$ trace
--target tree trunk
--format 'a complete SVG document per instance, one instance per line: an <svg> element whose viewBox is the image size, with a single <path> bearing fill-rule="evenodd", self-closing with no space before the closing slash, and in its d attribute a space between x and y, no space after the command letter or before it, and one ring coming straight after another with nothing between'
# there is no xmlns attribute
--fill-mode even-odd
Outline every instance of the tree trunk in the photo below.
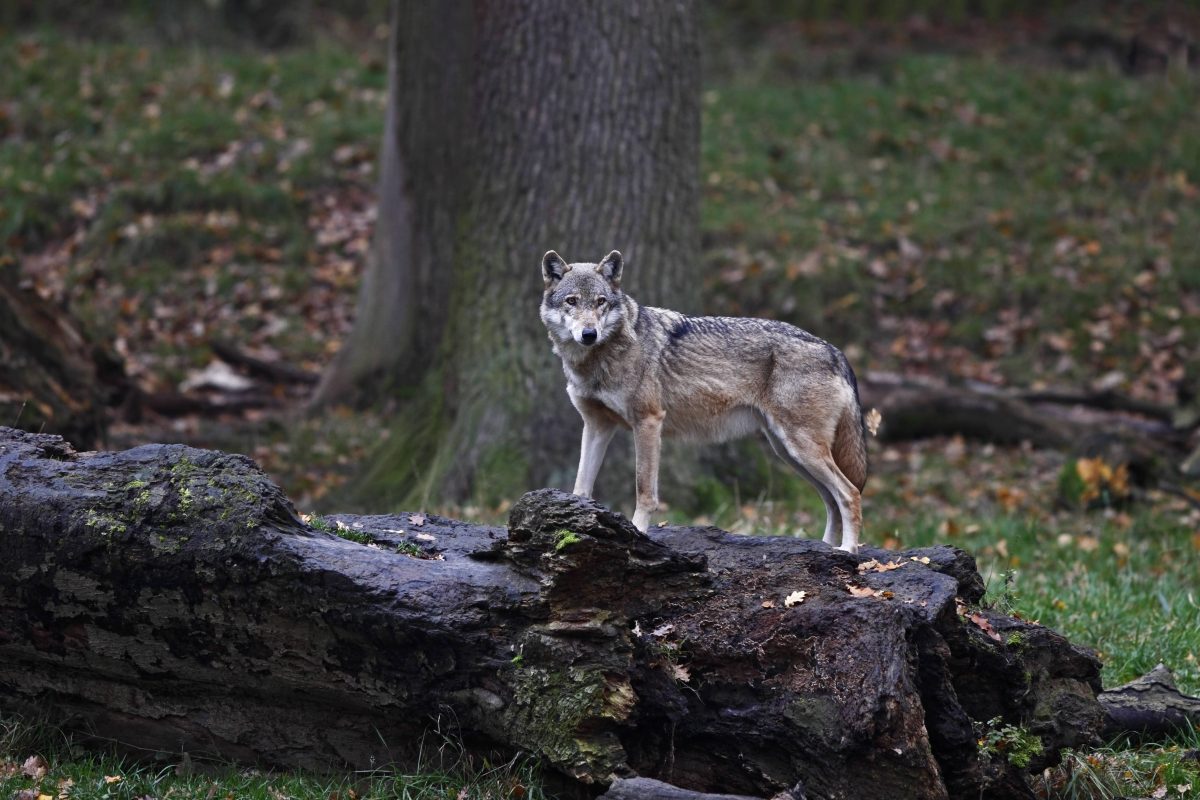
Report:
<svg viewBox="0 0 1200 800"><path fill-rule="evenodd" d="M395 486L415 487L416 499L497 501L534 485L567 484L573 476L581 425L565 394L563 376L538 318L541 254L552 247L575 261L595 261L616 247L628 260L626 289L640 301L698 311L699 52L696 13L692 0L577 3L566 0L507 0L474 4L458 0L448 3L395 2L393 9L388 112L381 163L380 210L372 255L359 300L355 330L319 386L317 404L367 396L400 396L399 422L352 500L359 505L398 501Z"/></svg>
<svg viewBox="0 0 1200 800"><path fill-rule="evenodd" d="M592 502L549 489L528 494L514 507L508 530L416 515L333 518L355 542L300 524L286 499L247 458L175 445L152 445L118 453L75 454L60 438L0 430L0 706L36 711L137 747L283 764L368 766L409 754L433 720L450 720L469 747L484 752L530 751L567 782L568 796L594 794L618 777L644 776L697 792L823 798L1030 798L1021 771L1000 752L982 754L976 742L988 720L998 717L1039 737L1045 750L1027 769L1053 764L1060 747L1088 745L1102 725L1097 660L1046 628L962 605L979 601L984 588L971 556L950 547L850 555L811 540L734 536L712 528L662 528L647 539L624 518Z"/></svg>

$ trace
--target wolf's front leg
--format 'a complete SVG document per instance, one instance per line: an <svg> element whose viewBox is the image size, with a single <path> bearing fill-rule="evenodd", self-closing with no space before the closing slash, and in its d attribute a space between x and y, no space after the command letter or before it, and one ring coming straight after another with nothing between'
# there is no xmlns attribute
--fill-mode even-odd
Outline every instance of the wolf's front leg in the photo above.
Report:
<svg viewBox="0 0 1200 800"><path fill-rule="evenodd" d="M609 444L615 432L615 427L589 420L585 416L582 438L580 460L573 494L591 498L595 481Z"/></svg>
<svg viewBox="0 0 1200 800"><path fill-rule="evenodd" d="M634 431L636 467L636 507L632 522L638 530L644 532L649 528L650 514L658 508L658 479L662 424L665 412L659 411L649 412L637 420Z"/></svg>

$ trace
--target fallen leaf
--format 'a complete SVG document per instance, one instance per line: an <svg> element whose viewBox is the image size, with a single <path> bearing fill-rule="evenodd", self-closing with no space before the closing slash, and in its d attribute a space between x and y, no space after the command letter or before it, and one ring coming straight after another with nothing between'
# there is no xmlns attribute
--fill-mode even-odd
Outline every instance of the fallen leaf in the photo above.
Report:
<svg viewBox="0 0 1200 800"><path fill-rule="evenodd" d="M776 604L774 600L770 599L762 601L761 605L762 608L767 609L775 608Z"/></svg>
<svg viewBox="0 0 1200 800"><path fill-rule="evenodd" d="M910 560L916 562L927 565L931 563L930 557L925 556L920 557L910 557Z"/></svg>
<svg viewBox="0 0 1200 800"><path fill-rule="evenodd" d="M104 780L106 784L113 784L121 782L124 778L118 774L113 776L105 776Z"/></svg>
<svg viewBox="0 0 1200 800"><path fill-rule="evenodd" d="M988 620L981 613L974 612L969 615L968 619L992 639L998 642L1002 642L1002 637L994 628Z"/></svg>
<svg viewBox="0 0 1200 800"><path fill-rule="evenodd" d="M858 573L864 573L868 571L884 572L898 569L904 566L908 562L900 561L893 561L885 563L881 563L873 558L865 562L861 563L857 566Z"/></svg>
<svg viewBox="0 0 1200 800"><path fill-rule="evenodd" d="M784 600L785 607L793 607L803 602L807 594L806 591L801 590L790 593Z"/></svg>
<svg viewBox="0 0 1200 800"><path fill-rule="evenodd" d="M674 679L680 682L686 683L690 678L690 672L687 667L679 664L671 664L671 674Z"/></svg>
<svg viewBox="0 0 1200 800"><path fill-rule="evenodd" d="M671 623L667 623L658 627L651 632L651 635L655 637L660 638L668 634L673 631L675 626Z"/></svg>
<svg viewBox="0 0 1200 800"><path fill-rule="evenodd" d="M846 584L846 588L852 596L859 598L869 597L874 596L877 590L874 590L868 587L863 587Z"/></svg>
<svg viewBox="0 0 1200 800"><path fill-rule="evenodd" d="M253 381L240 375L226 362L219 360L213 360L204 369L190 371L187 377L179 385L179 390L184 393L200 389L211 389L233 393L246 391L254 387Z"/></svg>
<svg viewBox="0 0 1200 800"><path fill-rule="evenodd" d="M416 533L413 538L423 541L434 541L437 539L434 535L423 533Z"/></svg>
<svg viewBox="0 0 1200 800"><path fill-rule="evenodd" d="M22 774L35 780L40 780L48 773L48 765L44 758L39 755L32 755L27 758L23 764L21 770Z"/></svg>
<svg viewBox="0 0 1200 800"><path fill-rule="evenodd" d="M422 513L409 515L409 521L411 525L418 527L424 525L427 520L426 516Z"/></svg>

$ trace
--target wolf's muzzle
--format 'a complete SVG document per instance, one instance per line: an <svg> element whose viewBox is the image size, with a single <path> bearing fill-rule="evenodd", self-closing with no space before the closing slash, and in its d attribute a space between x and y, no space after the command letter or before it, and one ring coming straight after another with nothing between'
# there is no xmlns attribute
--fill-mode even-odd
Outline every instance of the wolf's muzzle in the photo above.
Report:
<svg viewBox="0 0 1200 800"><path fill-rule="evenodd" d="M590 346L596 342L598 334L595 328L585 328L581 333L581 340L582 344Z"/></svg>

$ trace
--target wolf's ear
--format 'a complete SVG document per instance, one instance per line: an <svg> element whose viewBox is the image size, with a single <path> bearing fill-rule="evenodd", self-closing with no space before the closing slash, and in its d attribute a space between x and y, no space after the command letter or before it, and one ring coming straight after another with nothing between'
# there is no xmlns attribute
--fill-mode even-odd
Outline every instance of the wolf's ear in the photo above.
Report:
<svg viewBox="0 0 1200 800"><path fill-rule="evenodd" d="M560 280L570 268L561 256L551 249L544 256L542 260L542 270L545 286L547 289Z"/></svg>
<svg viewBox="0 0 1200 800"><path fill-rule="evenodd" d="M595 270L607 279L615 286L619 285L621 277L623 264L623 257L619 251L613 249L597 266Z"/></svg>

